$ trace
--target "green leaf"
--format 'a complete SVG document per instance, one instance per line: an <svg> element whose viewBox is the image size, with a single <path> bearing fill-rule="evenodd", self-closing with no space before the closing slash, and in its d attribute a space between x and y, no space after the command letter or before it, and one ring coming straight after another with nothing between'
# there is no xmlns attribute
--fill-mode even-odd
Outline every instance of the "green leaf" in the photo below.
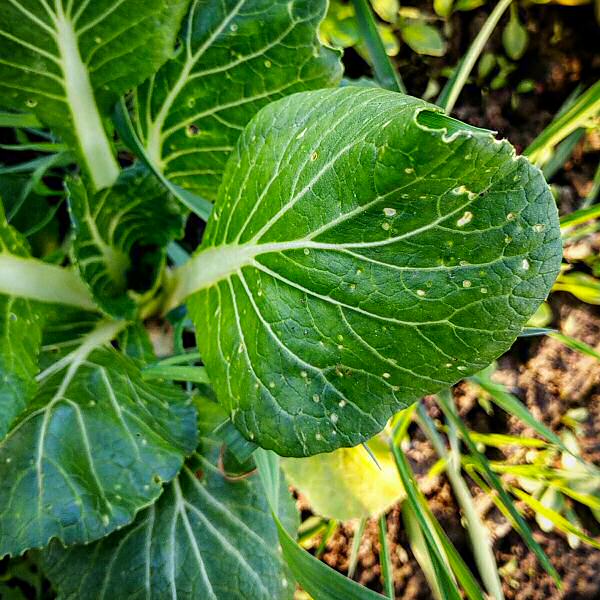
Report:
<svg viewBox="0 0 600 600"><path fill-rule="evenodd" d="M175 184L168 180L157 166L151 162L143 145L138 136L133 124L124 98L117 103L113 116L114 123L119 135L123 141L134 153L152 172L167 190L173 195L185 206L202 219L206 221L212 209L212 203L205 199Z"/></svg>
<svg viewBox="0 0 600 600"><path fill-rule="evenodd" d="M504 30L502 36L503 45L508 56L513 60L519 60L525 52L528 44L529 35L526 29L519 20L517 4L511 4L511 15L509 21Z"/></svg>
<svg viewBox="0 0 600 600"><path fill-rule="evenodd" d="M0 127L29 128L41 127L42 125L37 118L33 114L21 113L13 113L0 111Z"/></svg>
<svg viewBox="0 0 600 600"><path fill-rule="evenodd" d="M436 14L441 17L446 18L450 16L453 12L453 8L454 0L434 0L433 4Z"/></svg>
<svg viewBox="0 0 600 600"><path fill-rule="evenodd" d="M71 179L68 184L70 213L74 231L73 256L82 278L89 287L97 303L108 314L130 317L134 315L140 298L157 284L166 260L166 246L172 239L183 236L183 221L178 203L145 167L139 166L123 171L115 185L94 195L89 193L81 180Z"/></svg>
<svg viewBox="0 0 600 600"><path fill-rule="evenodd" d="M289 458L281 460L281 465L291 484L300 491L308 500L313 512L326 517L343 521L359 518L377 516L404 496L403 488L399 480L393 456L387 443L380 436L368 441L369 448L377 461L377 465L362 446L351 448L343 448L332 452L305 458Z"/></svg>
<svg viewBox="0 0 600 600"><path fill-rule="evenodd" d="M103 348L125 324L118 322L101 322L82 338L73 340L71 329L68 342L54 338L44 349L54 359L37 378L40 390L0 445L0 554L17 554L28 548L45 546L55 536L67 544L89 542L131 522L138 511L152 503L161 494L163 482L172 479L181 467L184 455L190 453L196 445L196 412L182 391L170 385L143 382L136 364L111 348Z"/></svg>
<svg viewBox="0 0 600 600"><path fill-rule="evenodd" d="M449 385L486 366L509 347L533 312L546 296L560 266L561 246L555 203L542 175L505 142L439 114L436 129L422 124L422 116L441 110L411 97L382 90L349 87L295 95L266 107L247 128L229 165L199 253L180 269L173 302L192 293L188 306L197 330L199 348L218 397L244 436L283 455L303 456L359 444L381 430L391 415L424 395Z"/></svg>
<svg viewBox="0 0 600 600"><path fill-rule="evenodd" d="M439 31L435 27L420 20L411 20L401 27L402 38L411 49L419 54L434 56L438 57L444 55L446 51L446 44Z"/></svg>
<svg viewBox="0 0 600 600"><path fill-rule="evenodd" d="M399 0L371 0L371 4L374 10L381 19L390 23L395 23L397 20L400 7L400 3Z"/></svg>
<svg viewBox="0 0 600 600"><path fill-rule="evenodd" d="M183 46L176 56L139 88L135 100L134 121L149 158L170 180L211 200L215 197L225 164L243 127L259 109L275 99L294 92L336 84L341 76L338 53L321 46L315 33L325 11L326 0L298 0L292 3L285 0L225 0L221 2L210 0L193 0L182 39Z"/></svg>
<svg viewBox="0 0 600 600"><path fill-rule="evenodd" d="M130 325L119 334L117 340L119 349L127 356L135 360L139 360L143 364L154 360L155 356L153 346L147 331L142 322L137 322Z"/></svg>
<svg viewBox="0 0 600 600"><path fill-rule="evenodd" d="M19 297L0 294L0 440L4 437L17 416L25 409L36 389L36 384L34 378L38 371L37 356L41 342L40 311L34 311L30 301ZM26 242L22 236L6 222L3 206L0 201L0 254L9 253L16 256L29 257L29 250ZM0 273L3 268L0 262Z"/></svg>
<svg viewBox="0 0 600 600"><path fill-rule="evenodd" d="M140 514L132 525L91 545L65 549L55 542L45 554L47 573L64 600L84 597L90 600L103 599L107 597L138 599L191 598L195 599L226 600L237 598L246 600L291 600L295 587L284 565L278 542L278 533L259 479L256 474L241 480L229 481L217 466L222 442L213 437L203 437L197 452L189 459L176 479L170 484L155 505ZM284 485L278 487L281 519L290 527L296 523L295 508Z"/></svg>
<svg viewBox="0 0 600 600"><path fill-rule="evenodd" d="M0 104L6 108L34 113L41 121L50 127L76 150L96 189L108 187L117 179L119 169L102 121L120 94L143 81L172 55L176 35L188 0L59 0L52 1L6 0L0 15Z"/></svg>

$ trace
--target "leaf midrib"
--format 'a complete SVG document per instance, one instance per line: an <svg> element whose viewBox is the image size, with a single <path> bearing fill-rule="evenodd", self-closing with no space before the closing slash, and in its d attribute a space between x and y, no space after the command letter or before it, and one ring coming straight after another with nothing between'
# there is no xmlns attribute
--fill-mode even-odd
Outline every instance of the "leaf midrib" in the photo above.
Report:
<svg viewBox="0 0 600 600"><path fill-rule="evenodd" d="M60 55L60 63L63 71L66 99L70 110L77 139L81 147L83 157L87 165L96 189L102 189L113 184L120 173L101 120L87 68L82 59L78 45L78 35L71 20L65 14L61 3L57 3L57 13L55 18L56 40Z"/></svg>

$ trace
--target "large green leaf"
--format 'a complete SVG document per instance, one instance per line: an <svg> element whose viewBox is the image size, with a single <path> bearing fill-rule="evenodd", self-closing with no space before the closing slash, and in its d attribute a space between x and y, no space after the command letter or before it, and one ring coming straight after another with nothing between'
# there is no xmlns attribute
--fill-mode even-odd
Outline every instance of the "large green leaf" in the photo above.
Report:
<svg viewBox="0 0 600 600"><path fill-rule="evenodd" d="M417 99L382 90L349 87L294 95L266 107L247 127L227 167L200 253L182 268L178 298L192 293L188 308L199 333L198 344L217 395L244 436L283 455L309 455L359 443L381 430L391 415L423 395L442 388L483 368L511 345L527 320L546 296L559 269L561 248L556 206L541 173L524 158L516 157L510 144L443 115L439 109Z"/></svg>
<svg viewBox="0 0 600 600"><path fill-rule="evenodd" d="M161 273L166 255L166 245L175 238L183 234L183 221L177 201L166 192L158 180L142 166L123 171L115 185L94 195L88 193L82 180L70 180L69 185L69 206L74 228L73 255L83 280L88 284L97 302L106 312L119 316L131 316L135 312L136 302L144 292L152 289Z"/></svg>
<svg viewBox="0 0 600 600"><path fill-rule="evenodd" d="M316 29L324 14L326 6L325 0L203 0L193 0L183 35L183 46L177 55L137 91L134 115L139 136L143 141L149 159L174 182L211 199L215 197L226 161L245 125L258 110L273 100L293 92L335 84L341 76L338 54L320 45L316 35Z"/></svg>
<svg viewBox="0 0 600 600"><path fill-rule="evenodd" d="M34 112L40 120L51 127L75 149L97 188L105 187L113 182L119 172L102 121L119 95L145 80L172 55L176 35L189 0L4 0L0 13L0 106L20 111Z"/></svg>
<svg viewBox="0 0 600 600"><path fill-rule="evenodd" d="M138 599L186 598L192 600L283 600L292 599L295 587L283 563L276 526L271 516L264 492L256 473L243 480L229 481L217 466L221 442L212 436L202 438L201 445L154 506L141 513L132 525L89 546L65 549L58 543L53 544L44 556L48 574L63 600L85 598L90 600L103 599L107 597ZM295 510L286 486L280 485L280 517L289 526L296 523Z"/></svg>
<svg viewBox="0 0 600 600"><path fill-rule="evenodd" d="M78 339L60 340L56 337L44 347L45 354L55 356L53 363L42 357L42 364L49 364L38 377L40 390L0 445L0 556L20 553L27 548L45 546L54 536L68 544L89 542L131 522L138 511L152 503L161 494L163 482L171 480L181 468L184 455L191 453L196 445L196 413L184 393L174 386L143 381L137 364L113 349L104 347L124 325L118 322L98 322L91 332ZM67 324L71 335L80 325L75 321ZM87 315L83 315L80 322L82 330L88 327ZM59 335L65 328L58 325Z"/></svg>
<svg viewBox="0 0 600 600"><path fill-rule="evenodd" d="M37 356L41 340L40 315L32 309L30 301L22 298L0 294L0 439L5 436L10 426L20 412L24 410L28 402L35 392L36 386L34 378L38 371ZM6 222L3 206L0 201L0 255L7 254L26 258L30 253L26 242L19 233ZM0 263L0 280L2 277L2 263Z"/></svg>

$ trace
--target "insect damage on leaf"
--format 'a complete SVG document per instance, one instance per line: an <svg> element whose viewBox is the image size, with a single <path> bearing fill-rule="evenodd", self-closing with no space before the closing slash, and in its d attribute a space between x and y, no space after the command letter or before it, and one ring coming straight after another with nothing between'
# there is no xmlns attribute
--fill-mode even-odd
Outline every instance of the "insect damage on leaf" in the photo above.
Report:
<svg viewBox="0 0 600 600"><path fill-rule="evenodd" d="M506 142L449 118L431 118L439 109L417 99L382 90L350 88L296 94L268 106L249 124L227 166L202 249L183 271L181 295L192 294L188 305L198 332L200 349L216 393L245 437L282 455L303 456L354 445L380 431L390 416L422 396L443 388L481 369L510 347L525 322L548 293L559 268L561 248L556 207L543 175Z"/></svg>

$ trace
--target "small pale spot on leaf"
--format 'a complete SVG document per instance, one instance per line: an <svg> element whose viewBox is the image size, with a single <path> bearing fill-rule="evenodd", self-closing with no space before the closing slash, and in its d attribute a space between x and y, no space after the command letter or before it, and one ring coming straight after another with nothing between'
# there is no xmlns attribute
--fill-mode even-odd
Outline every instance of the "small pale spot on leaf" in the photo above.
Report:
<svg viewBox="0 0 600 600"><path fill-rule="evenodd" d="M468 211L466 211L461 218L457 220L457 226L462 227L466 225L471 222L473 216L472 212Z"/></svg>

